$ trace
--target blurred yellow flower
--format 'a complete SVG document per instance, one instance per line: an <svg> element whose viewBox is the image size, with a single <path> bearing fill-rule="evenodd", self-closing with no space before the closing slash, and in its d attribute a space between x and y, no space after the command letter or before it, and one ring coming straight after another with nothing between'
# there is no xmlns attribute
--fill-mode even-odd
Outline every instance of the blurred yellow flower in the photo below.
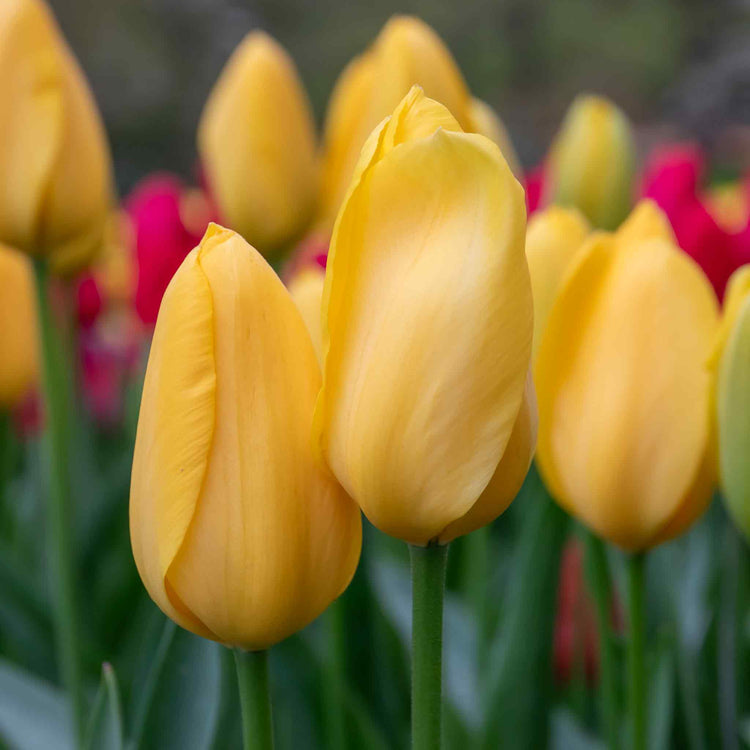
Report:
<svg viewBox="0 0 750 750"><path fill-rule="evenodd" d="M551 149L548 167L548 198L560 205L577 207L595 228L613 230L626 218L631 206L635 155L634 141L629 122L624 114L607 99L593 96L580 96L572 104Z"/></svg>
<svg viewBox="0 0 750 750"><path fill-rule="evenodd" d="M299 270L290 281L288 286L289 292L303 319L307 328L317 356L320 361L322 352L321 306L325 275L325 270L316 264L306 266Z"/></svg>
<svg viewBox="0 0 750 750"><path fill-rule="evenodd" d="M103 127L87 84L50 11L42 0L4 0L0 9L0 100L5 103L0 111L0 241L35 256L49 256L54 271L72 273L85 266L100 247L108 214L113 201L110 157Z"/></svg>
<svg viewBox="0 0 750 750"><path fill-rule="evenodd" d="M394 16L387 23L369 49L350 63L340 76L331 98L326 116L324 131L323 185L320 212L322 223L331 226L344 198L362 147L373 129L392 112L413 85L420 85L427 96L443 104L453 115L464 131L482 133L497 142L514 171L518 169L516 157L501 121L487 105L472 98L460 71L450 52L435 31L419 19L408 16Z"/></svg>
<svg viewBox="0 0 750 750"><path fill-rule="evenodd" d="M201 117L198 134L198 146L209 184L223 219L267 256L273 255L304 231L313 214L318 188L318 177L315 130L311 108L293 61L282 47L265 33L254 31L246 37L230 58L212 92Z"/></svg>
<svg viewBox="0 0 750 750"><path fill-rule="evenodd" d="M718 337L718 373L716 383L716 403L717 411L720 477L727 507L734 521L746 536L750 537L750 265L746 265L734 272L728 284L721 330Z"/></svg>
<svg viewBox="0 0 750 750"><path fill-rule="evenodd" d="M135 450L131 491L130 524L134 556L142 578L152 598L175 622L199 635L250 650L264 649L306 626L346 588L358 562L361 540L360 512L333 478L319 470L311 449L310 432L314 405L320 386L320 370L308 332L285 287L259 254L235 233L211 224L199 246L189 254L169 285L159 313L145 381Z"/></svg>
<svg viewBox="0 0 750 750"><path fill-rule="evenodd" d="M483 136L466 134L448 110L415 87L367 140L333 232L323 299L324 380L315 413L314 437L324 459L373 524L387 533L416 545L447 541L487 523L506 509L523 481L533 452L536 420L528 376L533 322L531 286L524 251L525 210L523 193L497 146Z"/></svg>
<svg viewBox="0 0 750 750"><path fill-rule="evenodd" d="M29 259L19 252L0 245L0 412L13 408L36 383L38 378L37 319L33 273Z"/></svg>
<svg viewBox="0 0 750 750"><path fill-rule="evenodd" d="M711 410L711 376L707 363L718 324L718 311L712 288L697 265L660 233L658 216L646 205L632 223L626 223L617 235L595 233L579 253L554 303L537 355L535 374L540 420L537 459L548 488L563 507L604 538L630 551L644 550L681 533L702 513L710 500L715 472Z"/></svg>

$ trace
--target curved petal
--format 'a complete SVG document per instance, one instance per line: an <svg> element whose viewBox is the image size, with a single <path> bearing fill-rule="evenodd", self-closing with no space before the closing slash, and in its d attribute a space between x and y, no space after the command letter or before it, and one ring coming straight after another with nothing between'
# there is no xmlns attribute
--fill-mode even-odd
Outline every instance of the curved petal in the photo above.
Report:
<svg viewBox="0 0 750 750"><path fill-rule="evenodd" d="M624 243L632 243L649 239L660 239L677 245L675 236L668 218L655 202L650 199L643 199L638 203L625 221L621 224L616 233L618 240Z"/></svg>
<svg viewBox="0 0 750 750"><path fill-rule="evenodd" d="M538 348L551 310L562 282L571 265L574 257L581 248L590 230L588 222L577 210L553 206L534 214L528 223L526 237L526 254L530 273L534 303L534 356Z"/></svg>
<svg viewBox="0 0 750 750"><path fill-rule="evenodd" d="M523 249L524 195L495 145L483 137L438 129L447 117L416 89L364 147L358 179L353 183L334 229L324 295L324 383L316 408L315 436L327 464L374 524L386 532L413 543L426 544L471 507L488 484L507 445L521 405L531 345L532 311L530 283ZM412 119L413 111L433 113Z"/></svg>
<svg viewBox="0 0 750 750"><path fill-rule="evenodd" d="M517 179L521 180L523 176L523 170L507 130L499 116L488 103L474 97L470 103L469 113L470 119L470 131L479 134L483 135L491 140L500 148L503 155Z"/></svg>
<svg viewBox="0 0 750 750"><path fill-rule="evenodd" d="M698 267L674 246L657 239L626 246L610 235L596 235L569 276L554 307L539 350L535 374L540 414L538 460L548 486L562 505L605 538L629 550L645 549L672 521L680 526L681 504L690 496L694 507L704 507L706 495L691 497L710 443L710 374L705 364L717 324L716 301L710 286Z"/></svg>
<svg viewBox="0 0 750 750"><path fill-rule="evenodd" d="M441 532L439 538L440 544L446 544L458 537L476 530L490 523L505 511L518 494L530 467L536 444L538 421L536 400L531 373L528 374L524 394L524 398L509 441L503 456L486 488L468 512Z"/></svg>
<svg viewBox="0 0 750 750"><path fill-rule="evenodd" d="M165 293L156 326L144 383L133 463L130 499L130 528L134 557L141 577L152 598L166 614L184 627L205 637L214 637L207 627L167 590L166 577L192 522L207 472L215 424L216 378L214 343L214 314L210 289L196 248L190 254L175 275Z"/></svg>
<svg viewBox="0 0 750 750"><path fill-rule="evenodd" d="M168 582L187 608L225 643L253 650L270 646L305 626L336 598L350 581L359 558L361 535L360 512L336 482L317 467L310 447L310 428L315 399L320 386L320 369L305 326L286 289L262 257L236 234L212 226L202 244L197 257L208 284L213 314L215 373L215 428L208 464L192 524L168 572Z"/></svg>

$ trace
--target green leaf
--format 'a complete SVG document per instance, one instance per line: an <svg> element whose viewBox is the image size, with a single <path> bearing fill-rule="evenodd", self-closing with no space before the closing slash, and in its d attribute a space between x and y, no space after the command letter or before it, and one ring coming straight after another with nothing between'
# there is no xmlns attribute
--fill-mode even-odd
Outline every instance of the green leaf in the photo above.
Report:
<svg viewBox="0 0 750 750"><path fill-rule="evenodd" d="M526 515L512 568L510 589L502 599L506 614L491 650L487 672L488 684L483 693L484 724L481 747L494 750L510 746L515 750L543 747L547 741L552 693L552 675L551 670L553 631L556 612L559 563L568 528L568 517L549 497L533 466L519 496L514 505L524 503Z"/></svg>
<svg viewBox="0 0 750 750"><path fill-rule="evenodd" d="M648 730L647 747L653 750L666 750L671 747L674 712L675 674L674 643L672 639L662 638L658 645L655 661L650 675L648 699Z"/></svg>
<svg viewBox="0 0 750 750"><path fill-rule="evenodd" d="M212 745L219 717L221 690L221 646L188 633L168 622L153 658L153 668L142 685L134 687L134 699L140 703L130 715L138 717L128 745L135 750L208 750Z"/></svg>
<svg viewBox="0 0 750 750"><path fill-rule="evenodd" d="M102 678L90 717L86 735L85 750L123 750L123 728L120 698L116 675L111 665L105 663L102 668Z"/></svg>
<svg viewBox="0 0 750 750"><path fill-rule="evenodd" d="M28 674L5 660L0 660L0 738L11 748L19 750L72 750L74 744L71 719L68 704L62 692L56 688Z"/></svg>
<svg viewBox="0 0 750 750"><path fill-rule="evenodd" d="M551 722L550 750L604 750L604 744L588 732L571 712L565 709L557 709L552 713Z"/></svg>

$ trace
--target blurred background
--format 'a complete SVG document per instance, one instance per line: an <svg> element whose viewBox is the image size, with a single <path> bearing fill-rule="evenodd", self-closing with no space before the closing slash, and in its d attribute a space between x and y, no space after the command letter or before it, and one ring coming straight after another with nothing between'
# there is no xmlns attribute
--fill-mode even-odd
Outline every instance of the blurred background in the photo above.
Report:
<svg viewBox="0 0 750 750"><path fill-rule="evenodd" d="M369 44L392 13L410 13L420 16L441 35L455 55L473 93L493 105L505 121L525 168L538 164L571 99L581 90L606 94L623 107L636 124L640 150L647 152L656 141L690 138L700 141L719 168L730 164L732 174L750 165L750 0L401 0L371 0L367 3L351 3L346 0L97 0L51 0L51 5L86 72L102 110L114 149L119 187L123 193L147 172L164 168L191 178L195 163L195 133L201 108L227 57L248 30L260 26L278 39L293 54L320 122L335 80L347 61Z"/></svg>

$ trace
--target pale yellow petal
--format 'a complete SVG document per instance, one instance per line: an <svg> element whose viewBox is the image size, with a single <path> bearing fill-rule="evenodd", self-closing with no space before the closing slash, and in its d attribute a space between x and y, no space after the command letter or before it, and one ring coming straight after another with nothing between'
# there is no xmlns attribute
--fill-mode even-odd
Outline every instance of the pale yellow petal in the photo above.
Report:
<svg viewBox="0 0 750 750"><path fill-rule="evenodd" d="M684 522L683 503L688 497L695 512L704 507L710 494L699 481L710 444L710 374L705 364L717 326L716 302L712 290L699 268L676 247L658 238L626 246L611 235L597 235L566 280L554 306L539 350L535 374L540 416L538 460L548 486L561 504L604 538L630 551L646 548ZM690 495L698 484L704 487L702 494Z"/></svg>
<svg viewBox="0 0 750 750"><path fill-rule="evenodd" d="M628 244L649 239L661 239L676 245L677 243L674 233L668 218L655 202L649 199L642 199L635 207L628 217L620 226L616 233L618 240Z"/></svg>
<svg viewBox="0 0 750 750"><path fill-rule="evenodd" d="M289 284L289 292L301 315L309 334L319 362L322 357L321 306L325 276L325 272L321 267L306 267L294 277Z"/></svg>
<svg viewBox="0 0 750 750"><path fill-rule="evenodd" d="M490 523L507 509L518 493L528 472L533 456L536 444L538 421L536 399L530 371L527 378L523 401L505 452L488 485L468 512L461 518L450 524L440 535L440 543L446 544L456 538L476 530Z"/></svg>
<svg viewBox="0 0 750 750"><path fill-rule="evenodd" d="M350 190L334 231L324 294L324 339L325 377L316 412L316 438L330 468L374 524L387 533L423 545L468 511L488 484L506 448L521 405L532 337L531 289L523 250L524 196L497 147L484 137L440 130L425 138L429 129L423 117L411 120L408 109L432 111L433 104L420 103L420 94L382 126L360 164L367 163Z"/></svg>
<svg viewBox="0 0 750 750"><path fill-rule="evenodd" d="M563 280L576 254L581 248L590 230L588 223L578 210L552 206L531 217L528 224L526 238L526 254L530 273L534 302L534 354L537 350L551 310Z"/></svg>

